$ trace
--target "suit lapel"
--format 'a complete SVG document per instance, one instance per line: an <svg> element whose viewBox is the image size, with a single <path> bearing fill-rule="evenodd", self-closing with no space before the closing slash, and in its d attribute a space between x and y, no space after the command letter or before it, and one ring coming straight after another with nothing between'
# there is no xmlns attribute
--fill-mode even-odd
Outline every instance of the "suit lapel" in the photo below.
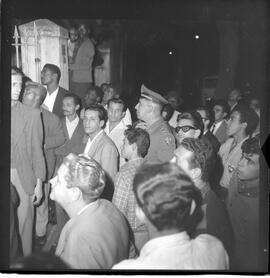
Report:
<svg viewBox="0 0 270 278"><path fill-rule="evenodd" d="M100 144L104 141L105 135L104 131L102 131L102 133L97 137L99 138L96 138L90 148L89 153L88 151L88 156L93 157L97 150Z"/></svg>

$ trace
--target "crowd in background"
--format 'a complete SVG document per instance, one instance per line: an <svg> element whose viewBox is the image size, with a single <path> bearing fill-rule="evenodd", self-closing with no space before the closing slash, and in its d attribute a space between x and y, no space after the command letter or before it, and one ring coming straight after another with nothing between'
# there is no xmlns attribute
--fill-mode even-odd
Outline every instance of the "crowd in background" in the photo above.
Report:
<svg viewBox="0 0 270 278"><path fill-rule="evenodd" d="M69 53L70 85L69 92L60 86L61 71L57 65L45 64L41 72L41 84L31 81L20 69L12 68L11 77L11 185L10 260L12 268L37 269L43 267L47 269L161 269L255 271L259 269L259 209L260 103L258 98L250 94L243 94L237 88L228 93L228 99L215 99L195 109L178 109L183 101L177 91L155 92L142 84L138 103L134 105L137 115L133 118L122 96L121 84L110 84L94 85L92 68L95 52L94 41L89 38L89 29L84 25L70 29Z"/></svg>

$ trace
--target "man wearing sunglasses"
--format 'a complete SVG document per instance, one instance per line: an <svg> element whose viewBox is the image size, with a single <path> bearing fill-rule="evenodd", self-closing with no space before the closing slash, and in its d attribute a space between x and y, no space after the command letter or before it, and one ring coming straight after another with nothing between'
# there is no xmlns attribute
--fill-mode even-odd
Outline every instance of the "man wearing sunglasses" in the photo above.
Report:
<svg viewBox="0 0 270 278"><path fill-rule="evenodd" d="M190 110L185 112L178 117L178 125L175 130L177 134L176 138L179 145L180 144L184 138L200 138L202 134L204 128L202 119L200 115L197 111L193 110Z"/></svg>
<svg viewBox="0 0 270 278"><path fill-rule="evenodd" d="M142 84L141 91L141 96L138 103L135 107L137 114L138 119L142 121L137 127L140 127L146 129L150 136L150 146L147 154L144 161L149 161L155 163L161 163L166 162L171 160L176 146L174 137L168 124L162 117L161 113L163 105L169 103L166 99L159 94L150 90L143 85Z"/></svg>

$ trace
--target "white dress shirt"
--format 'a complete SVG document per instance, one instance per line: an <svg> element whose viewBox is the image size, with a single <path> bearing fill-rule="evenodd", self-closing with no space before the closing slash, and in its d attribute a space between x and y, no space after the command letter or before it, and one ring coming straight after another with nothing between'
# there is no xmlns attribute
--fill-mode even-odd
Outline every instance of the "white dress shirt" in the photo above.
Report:
<svg viewBox="0 0 270 278"><path fill-rule="evenodd" d="M56 98L59 90L59 87L57 87L57 88L54 92L53 91L50 95L48 91L45 99L43 103L43 107L49 111L52 112L55 101Z"/></svg>
<svg viewBox="0 0 270 278"><path fill-rule="evenodd" d="M70 121L69 120L66 116L66 125L69 137L70 140L79 122L79 118L76 114L76 118L74 120Z"/></svg>
<svg viewBox="0 0 270 278"><path fill-rule="evenodd" d="M171 235L158 237L150 240L141 249L139 257L136 259L125 260L113 266L113 269L170 269L193 270L225 270L229 268L228 256L220 240L208 234L201 234L194 239L191 239L185 231Z"/></svg>
<svg viewBox="0 0 270 278"><path fill-rule="evenodd" d="M216 123L214 122L211 128L212 135L213 133L215 136L215 134L221 125L223 121L222 119L220 122Z"/></svg>
<svg viewBox="0 0 270 278"><path fill-rule="evenodd" d="M109 129L109 121L107 121L107 123L104 129L105 133L110 137L115 144L118 150L120 157L120 168L124 163L125 165L125 159L121 157L121 149L123 145L124 137L125 139L124 133L127 128L127 127L122 119L110 132Z"/></svg>
<svg viewBox="0 0 270 278"><path fill-rule="evenodd" d="M88 155L89 151L91 147L91 146L96 139L102 134L103 130L102 128L99 133L91 140L90 136L89 138L86 145L85 149L83 153L86 155Z"/></svg>

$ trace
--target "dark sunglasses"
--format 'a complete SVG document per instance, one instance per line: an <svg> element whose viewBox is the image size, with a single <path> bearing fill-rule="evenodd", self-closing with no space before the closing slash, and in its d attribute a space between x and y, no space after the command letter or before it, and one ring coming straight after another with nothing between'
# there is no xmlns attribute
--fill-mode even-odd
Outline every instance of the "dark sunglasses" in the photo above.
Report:
<svg viewBox="0 0 270 278"><path fill-rule="evenodd" d="M175 129L176 133L179 133L180 129L181 130L185 133L192 129L194 130L198 129L192 126L186 125L184 126L177 126Z"/></svg>

